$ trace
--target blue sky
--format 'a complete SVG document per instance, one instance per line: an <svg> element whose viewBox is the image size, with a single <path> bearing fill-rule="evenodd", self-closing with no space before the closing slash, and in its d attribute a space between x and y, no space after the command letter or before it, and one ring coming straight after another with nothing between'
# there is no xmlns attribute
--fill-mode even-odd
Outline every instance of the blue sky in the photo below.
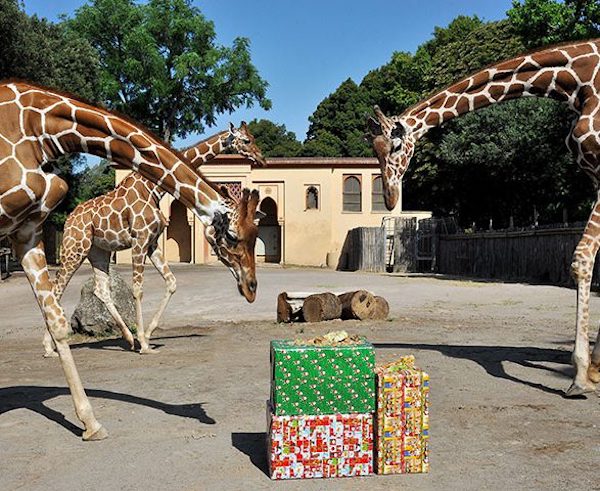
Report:
<svg viewBox="0 0 600 491"><path fill-rule="evenodd" d="M349 77L358 83L371 70L389 61L394 51L414 51L418 45L430 38L435 26L445 26L458 15L477 15L485 20L496 20L504 17L511 4L511 0L367 0L211 0L192 2L214 23L219 44L229 45L236 36L250 38L252 58L262 77L270 84L268 95L274 104L270 111L264 111L256 106L219 117L216 127L207 130L207 134L213 133L231 121L238 124L241 119L265 118L284 125L303 141L309 124L308 119L319 103ZM59 14L70 15L85 2L81 0L24 0L26 12L57 21ZM184 141L177 141L177 145L195 142L201 135L191 135Z"/></svg>

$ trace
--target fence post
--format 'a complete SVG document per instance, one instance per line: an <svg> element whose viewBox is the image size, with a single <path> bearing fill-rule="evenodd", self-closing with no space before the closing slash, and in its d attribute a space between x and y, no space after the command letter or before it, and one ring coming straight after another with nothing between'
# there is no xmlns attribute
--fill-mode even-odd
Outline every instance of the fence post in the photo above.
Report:
<svg viewBox="0 0 600 491"><path fill-rule="evenodd" d="M396 218L395 227L395 235L394 239L395 245L394 272L415 272L417 267L416 254L416 236L417 218Z"/></svg>

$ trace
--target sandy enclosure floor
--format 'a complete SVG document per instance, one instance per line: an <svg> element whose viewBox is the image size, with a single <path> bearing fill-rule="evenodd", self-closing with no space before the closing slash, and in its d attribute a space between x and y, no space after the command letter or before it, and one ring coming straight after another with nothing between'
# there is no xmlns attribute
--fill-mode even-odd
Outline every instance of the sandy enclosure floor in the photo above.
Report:
<svg viewBox="0 0 600 491"><path fill-rule="evenodd" d="M109 440L84 443L58 361L41 358L41 317L25 279L18 274L0 286L0 489L248 490L263 489L315 490L444 489L600 489L600 399L596 393L586 399L566 400L560 395L571 377L570 354L574 332L576 291L557 287L463 281L436 278L331 272L322 270L263 268L259 269L259 300L250 306L238 295L232 278L224 268L174 266L179 288L155 337L160 354L143 356L126 351L120 339L73 339L73 354L97 416L110 432ZM431 472L427 475L393 476L327 480L271 482L265 473L265 403L269 393L269 343L270 339L317 335L342 328L365 336L375 344L377 360L383 362L411 352L431 377ZM361 287L388 297L393 318L385 322L360 323L355 321L279 326L274 322L276 293L286 290L346 291ZM164 288L159 276L148 268L144 302L147 322ZM80 288L90 271L86 266L73 280L63 300L68 314L74 310ZM600 299L592 298L593 337L600 307Z"/></svg>

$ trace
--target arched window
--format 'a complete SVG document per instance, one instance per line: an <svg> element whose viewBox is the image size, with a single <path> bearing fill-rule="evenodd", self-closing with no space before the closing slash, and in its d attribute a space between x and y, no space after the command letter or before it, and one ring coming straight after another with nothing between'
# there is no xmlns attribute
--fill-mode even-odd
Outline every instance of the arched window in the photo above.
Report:
<svg viewBox="0 0 600 491"><path fill-rule="evenodd" d="M305 209L309 210L312 209L319 209L319 194L318 190L316 186L309 186L306 190Z"/></svg>
<svg viewBox="0 0 600 491"><path fill-rule="evenodd" d="M372 183L372 211L387 211L384 200L382 181L382 176L374 176Z"/></svg>
<svg viewBox="0 0 600 491"><path fill-rule="evenodd" d="M343 185L343 211L352 212L359 212L362 210L361 205L361 182L357 176L348 176L344 178Z"/></svg>

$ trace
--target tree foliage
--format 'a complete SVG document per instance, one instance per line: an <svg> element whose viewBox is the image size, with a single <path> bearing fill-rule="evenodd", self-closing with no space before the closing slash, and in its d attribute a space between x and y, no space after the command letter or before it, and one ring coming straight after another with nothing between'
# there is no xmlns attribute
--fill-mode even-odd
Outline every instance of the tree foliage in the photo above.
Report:
<svg viewBox="0 0 600 491"><path fill-rule="evenodd" d="M77 10L74 18L68 21L69 28L85 37L100 53L102 98L112 107L143 123L167 140L177 137L184 137L191 132L203 132L205 125L213 125L218 114L232 111L241 106L251 107L255 102L268 109L271 103L266 96L267 85L251 62L248 38L236 38L231 47L216 44L214 27L189 0L150 0L144 4L129 0L95 0Z"/></svg>
<svg viewBox="0 0 600 491"><path fill-rule="evenodd" d="M309 118L310 123L303 153L308 156L333 156L370 155L370 151L364 139L364 126L365 116L369 109L368 101L363 90L351 79L347 79L331 94L318 105L315 111ZM363 121L363 127L359 126L358 121Z"/></svg>
<svg viewBox="0 0 600 491"><path fill-rule="evenodd" d="M596 0L565 0L561 2L554 0L526 0L522 2L513 0L513 7L507 13L511 23L529 48L558 43L569 40L573 40L600 37L600 2Z"/></svg>
<svg viewBox="0 0 600 491"><path fill-rule="evenodd" d="M302 145L297 139L295 133L287 130L284 124L279 125L265 119L255 120L248 122L248 127L261 151L265 157L294 157L300 155L302 149Z"/></svg>

